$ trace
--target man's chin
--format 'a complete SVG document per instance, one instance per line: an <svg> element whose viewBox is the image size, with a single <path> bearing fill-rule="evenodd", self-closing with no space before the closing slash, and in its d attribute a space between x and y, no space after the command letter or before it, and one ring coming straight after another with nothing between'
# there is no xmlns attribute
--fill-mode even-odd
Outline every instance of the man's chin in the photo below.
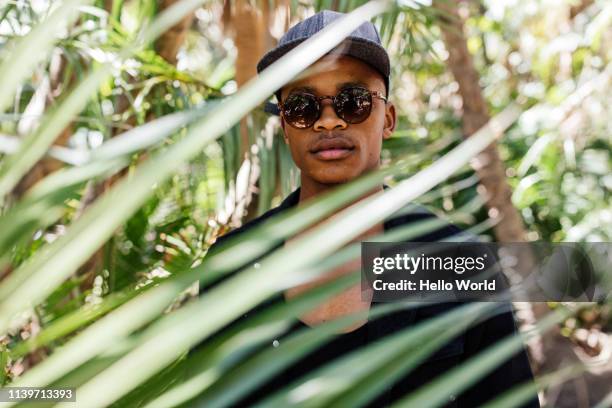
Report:
<svg viewBox="0 0 612 408"><path fill-rule="evenodd" d="M323 174L313 178L318 183L326 185L335 185L347 183L357 178L359 176L355 174Z"/></svg>

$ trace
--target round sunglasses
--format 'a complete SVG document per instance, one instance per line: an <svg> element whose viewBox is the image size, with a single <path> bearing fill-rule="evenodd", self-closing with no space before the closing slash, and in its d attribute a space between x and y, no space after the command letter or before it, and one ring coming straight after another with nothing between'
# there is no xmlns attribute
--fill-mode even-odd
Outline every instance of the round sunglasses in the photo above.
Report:
<svg viewBox="0 0 612 408"><path fill-rule="evenodd" d="M349 124L355 124L363 122L369 117L372 107L372 98L379 98L387 103L387 98L377 91L371 91L362 87L348 87L343 89L335 96L318 96L305 92L296 92L289 95L284 102L277 104L286 122L293 127L300 129L305 129L311 127L320 118L322 110L321 102L326 99L332 100L334 110L337 116Z"/></svg>

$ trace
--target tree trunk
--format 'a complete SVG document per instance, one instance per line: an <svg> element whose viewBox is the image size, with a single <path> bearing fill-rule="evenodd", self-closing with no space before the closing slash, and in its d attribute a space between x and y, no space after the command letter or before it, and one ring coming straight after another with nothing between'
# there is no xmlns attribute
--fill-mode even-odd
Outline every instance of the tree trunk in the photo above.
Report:
<svg viewBox="0 0 612 408"><path fill-rule="evenodd" d="M176 65L178 52L183 44L189 29L193 23L194 13L189 13L178 23L159 37L155 44L155 47L158 54L171 64ZM160 0L160 12L179 2L178 0Z"/></svg>
<svg viewBox="0 0 612 408"><path fill-rule="evenodd" d="M467 138L487 123L490 119L486 102L482 94L479 83L479 75L474 66L472 58L468 50L466 39L463 33L463 24L455 7L450 7L448 2L440 2L436 4L452 16L441 25L445 45L449 55L448 66L459 86L459 92L463 101L463 134ZM487 205L490 217L498 222L494 228L495 234L499 242L526 242L526 233L523 221L518 212L511 202L512 191L506 180L505 167L499 155L495 141L476 157L474 166L481 183L479 191L487 196Z"/></svg>
<svg viewBox="0 0 612 408"><path fill-rule="evenodd" d="M459 93L463 101L462 127L464 137L468 138L490 120L488 108L480 87L478 74L468 49L462 20L455 1L438 0L433 3L437 8L445 12L440 25L446 49L449 55L447 65L459 86ZM526 229L520 214L511 201L512 191L506 180L506 170L498 152L497 143L493 142L473 160L473 166L480 181L478 192L483 197L490 218L496 222L493 228L496 239L501 243L516 243L527 242ZM522 326L530 327L549 311L545 303L514 302ZM532 271L536 261L530 250L522 251L513 246L507 249L513 251L519 261L515 269L522 272ZM533 338L528 345L535 372L543 364L543 347L541 338Z"/></svg>
<svg viewBox="0 0 612 408"><path fill-rule="evenodd" d="M589 7L594 4L595 0L581 0L578 4L574 5L570 8L569 14L570 20L574 19L577 15L581 13Z"/></svg>
<svg viewBox="0 0 612 408"><path fill-rule="evenodd" d="M269 30L275 10L271 10L268 0L254 3L244 0L238 0L234 2L226 1L224 5L223 17L224 29L233 38L237 51L236 70L235 79L239 88L257 75L256 65L265 52L274 45L275 41ZM249 165L249 175L246 179L249 184L246 188L236 188L236 190L244 191L245 197L236 196L235 209L232 219L233 224L243 219L248 220L254 218L257 214L258 201L257 196L257 186L259 171L259 157L250 151L251 147L254 142L249 134L247 118L243 118L240 122L240 157L243 161L242 165Z"/></svg>
<svg viewBox="0 0 612 408"><path fill-rule="evenodd" d="M230 2L226 2L226 6L224 10L224 20L227 23L225 27L226 31L230 33L234 41L237 51L235 80L239 88L256 75L256 64L264 53L269 42L268 40L269 34L265 23L263 10L268 10L267 6L261 10L254 6L249 1L243 0L233 1L234 9L231 8ZM248 158L250 143L246 119L241 120L241 136L240 157L244 159ZM262 2L267 5L267 1Z"/></svg>
<svg viewBox="0 0 612 408"><path fill-rule="evenodd" d="M49 81L46 90L42 82L38 91L45 93L39 97L44 98L44 103L40 112L34 112L37 116L42 114L47 108L53 104L62 91L73 85L76 79L75 75L71 76L66 84L62 82L67 62L66 58L60 53L55 53L52 58L49 71ZM15 187L11 195L11 199L15 201L22 197L28 189L41 180L49 174L61 168L64 164L56 159L48 157L44 157L31 168ZM59 146L65 146L73 132L73 127L70 123L59 135L53 144ZM27 116L19 122L19 128L23 129L21 133L28 133L33 132L38 124L36 119L30 120Z"/></svg>

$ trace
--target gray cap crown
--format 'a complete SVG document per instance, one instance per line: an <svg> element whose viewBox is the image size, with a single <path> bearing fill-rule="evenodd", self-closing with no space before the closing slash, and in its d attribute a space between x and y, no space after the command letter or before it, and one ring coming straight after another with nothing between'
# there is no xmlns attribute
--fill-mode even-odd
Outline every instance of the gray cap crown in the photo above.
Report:
<svg viewBox="0 0 612 408"><path fill-rule="evenodd" d="M383 76L387 92L389 87L390 64L389 57L381 42L377 29L371 22L364 22L345 39L342 44L331 52L354 57L364 62L374 68ZM257 66L258 74L285 54L332 23L346 14L333 11L324 10L300 22L288 30L279 41L278 45L262 57Z"/></svg>

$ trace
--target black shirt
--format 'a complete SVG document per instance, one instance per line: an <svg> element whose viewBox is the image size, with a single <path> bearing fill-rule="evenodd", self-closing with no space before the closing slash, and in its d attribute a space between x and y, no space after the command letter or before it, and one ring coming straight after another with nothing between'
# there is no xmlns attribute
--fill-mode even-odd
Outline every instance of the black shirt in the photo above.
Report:
<svg viewBox="0 0 612 408"><path fill-rule="evenodd" d="M330 361L377 340L457 307L459 303L439 303L411 309L402 309L369 321L358 329L348 333L335 335L332 340L319 347L262 384L259 388L237 401L234 405L240 407L253 405ZM367 406L376 407L386 406L413 391L493 344L511 334L516 334L516 327L510 304L506 310L472 327L453 339L413 370L395 383ZM449 407L475 407L499 395L513 386L533 379L526 353L523 349L458 396L448 394L447 398ZM285 199L280 205L259 217L219 238L210 250L212 251L228 238L244 232L273 216L298 205L300 190L299 188ZM423 207L417 207L411 211L385 220L383 228L387 231L398 226L437 217ZM462 233L461 229L447 222L442 228L418 237L414 242L426 242L437 241L454 234ZM275 340L276 344L282 343L286 337L307 326L297 318L287 333ZM284 301L282 295L278 295L253 310L258 310L275 303ZM536 393L525 407L539 407ZM260 347L273 347L275 344L267 344ZM284 245L280 243L270 251Z"/></svg>

